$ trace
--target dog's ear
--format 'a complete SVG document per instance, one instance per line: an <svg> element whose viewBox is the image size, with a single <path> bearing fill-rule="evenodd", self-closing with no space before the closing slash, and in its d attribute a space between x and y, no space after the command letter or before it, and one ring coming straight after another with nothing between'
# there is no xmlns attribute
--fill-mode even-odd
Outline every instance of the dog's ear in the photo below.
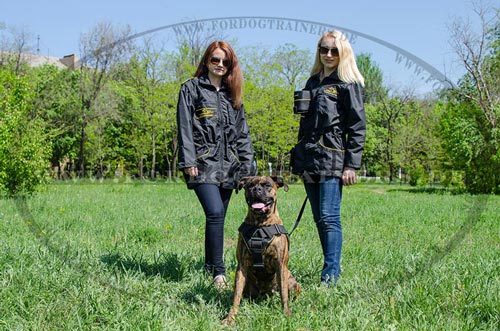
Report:
<svg viewBox="0 0 500 331"><path fill-rule="evenodd" d="M284 191L287 192L289 188L287 184L285 183L283 178L279 176L271 176L271 179L276 183L278 187L283 187Z"/></svg>
<svg viewBox="0 0 500 331"><path fill-rule="evenodd" d="M237 193L246 186L249 181L250 181L251 177L245 177L243 178L239 181L236 189L236 193Z"/></svg>

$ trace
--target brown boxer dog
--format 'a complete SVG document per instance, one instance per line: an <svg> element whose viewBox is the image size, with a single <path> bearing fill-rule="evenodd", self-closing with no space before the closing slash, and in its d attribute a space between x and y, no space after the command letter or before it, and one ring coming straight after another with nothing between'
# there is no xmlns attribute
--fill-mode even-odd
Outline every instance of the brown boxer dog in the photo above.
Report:
<svg viewBox="0 0 500 331"><path fill-rule="evenodd" d="M281 220L276 206L277 192L281 186L287 192L288 188L281 177L255 176L242 178L237 188L245 190L245 197L248 207L248 214L240 227L237 248L237 268L235 276L233 304L227 316L223 321L223 324L234 324L242 296L258 297L271 295L279 291L283 310L288 317L291 313L289 306L289 291L295 291L294 298L300 294L301 288L291 273L288 268L289 252L289 238Z"/></svg>

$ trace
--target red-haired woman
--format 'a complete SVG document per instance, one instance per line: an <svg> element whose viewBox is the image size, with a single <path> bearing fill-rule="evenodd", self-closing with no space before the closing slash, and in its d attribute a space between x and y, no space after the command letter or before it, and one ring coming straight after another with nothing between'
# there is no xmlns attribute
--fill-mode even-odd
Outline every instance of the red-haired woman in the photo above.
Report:
<svg viewBox="0 0 500 331"><path fill-rule="evenodd" d="M177 108L178 141L179 147L179 168L183 170L188 189L194 189L206 216L205 235L205 270L212 275L216 288L226 288L225 266L223 259L224 237L224 221L231 195L240 177L254 174L252 143L242 101L243 78L236 54L230 45L223 41L215 41L208 46L198 66L193 78L183 83L180 90Z"/></svg>

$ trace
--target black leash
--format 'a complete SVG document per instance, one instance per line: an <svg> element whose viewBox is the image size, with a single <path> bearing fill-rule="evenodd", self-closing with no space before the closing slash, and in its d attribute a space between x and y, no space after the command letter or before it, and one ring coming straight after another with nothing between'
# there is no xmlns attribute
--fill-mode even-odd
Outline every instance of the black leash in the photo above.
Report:
<svg viewBox="0 0 500 331"><path fill-rule="evenodd" d="M302 205L299 213L297 217L296 221L292 230L290 231L289 236L291 236L291 235L297 227L298 226L305 208L308 199L307 197L307 195Z"/></svg>

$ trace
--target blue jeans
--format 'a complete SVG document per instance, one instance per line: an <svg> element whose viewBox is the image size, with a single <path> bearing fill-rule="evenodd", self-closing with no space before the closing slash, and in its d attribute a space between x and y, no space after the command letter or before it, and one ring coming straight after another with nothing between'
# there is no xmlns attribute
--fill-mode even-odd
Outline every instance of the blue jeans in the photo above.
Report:
<svg viewBox="0 0 500 331"><path fill-rule="evenodd" d="M205 270L214 277L220 275L225 275L225 267L223 259L224 241L224 222L228 206L233 189L225 189L214 184L200 184L195 187L194 190L204 210L206 220L205 229Z"/></svg>
<svg viewBox="0 0 500 331"><path fill-rule="evenodd" d="M340 178L334 177L327 177L318 183L305 183L304 185L311 207L313 216L318 232L324 257L324 262L321 274L321 282L329 283L333 280L336 284L341 271L340 265L342 245L342 230L340 214L340 208L342 197L342 182Z"/></svg>

